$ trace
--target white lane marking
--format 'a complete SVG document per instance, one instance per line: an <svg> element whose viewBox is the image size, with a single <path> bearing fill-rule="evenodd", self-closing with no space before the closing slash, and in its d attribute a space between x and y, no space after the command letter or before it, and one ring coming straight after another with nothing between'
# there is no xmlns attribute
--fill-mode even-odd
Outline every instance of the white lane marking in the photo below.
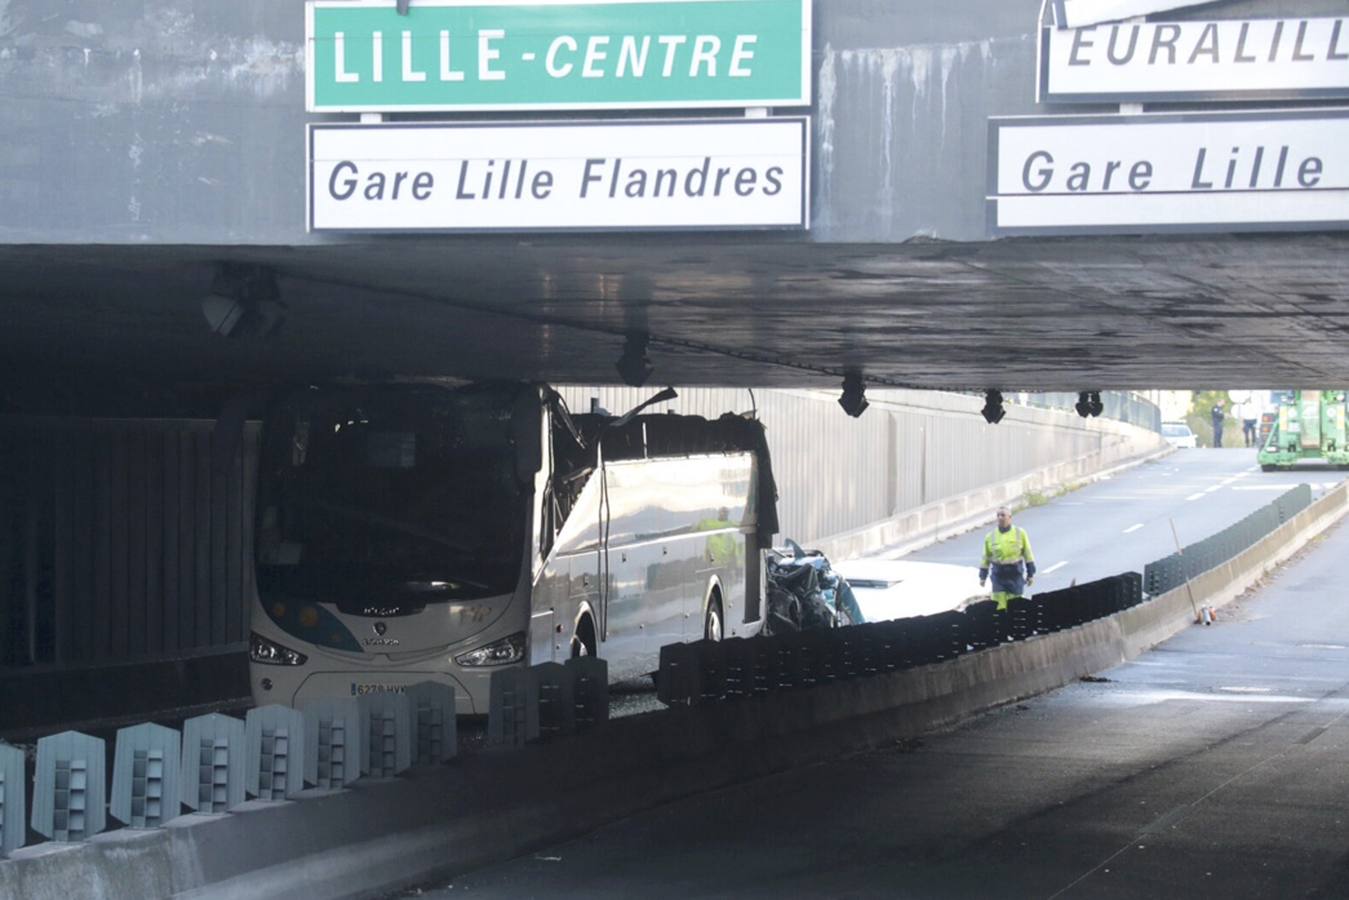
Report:
<svg viewBox="0 0 1349 900"><path fill-rule="evenodd" d="M1200 498L1204 496L1204 492L1197 492L1186 497L1185 499L1188 501L1192 501Z"/></svg>
<svg viewBox="0 0 1349 900"><path fill-rule="evenodd" d="M1045 575L1049 574L1067 565L1069 561L1062 561L1046 569L1042 570L1040 574Z"/></svg>
<svg viewBox="0 0 1349 900"><path fill-rule="evenodd" d="M1127 534L1131 533L1140 529L1144 527L1144 523L1136 523L1128 528L1124 529L1122 533Z"/></svg>
<svg viewBox="0 0 1349 900"><path fill-rule="evenodd" d="M1208 488L1203 492L1207 494L1215 492L1221 489L1224 485L1219 484Z"/></svg>
<svg viewBox="0 0 1349 900"><path fill-rule="evenodd" d="M1253 466L1249 467L1246 471L1249 472L1253 472L1258 471L1260 467L1257 465L1258 466Z"/></svg>
<svg viewBox="0 0 1349 900"><path fill-rule="evenodd" d="M1113 692L1097 702L1111 703L1123 705L1139 705L1177 700L1184 701L1235 703L1305 704L1318 702L1312 698L1287 695L1261 694L1201 693L1182 690L1126 690ZM1334 703L1334 700L1320 702Z"/></svg>

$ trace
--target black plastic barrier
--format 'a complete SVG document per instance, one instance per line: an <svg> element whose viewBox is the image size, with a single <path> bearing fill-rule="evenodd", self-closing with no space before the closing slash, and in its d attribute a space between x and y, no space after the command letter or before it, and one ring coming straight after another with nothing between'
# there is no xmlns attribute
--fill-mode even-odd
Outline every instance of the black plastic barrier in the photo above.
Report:
<svg viewBox="0 0 1349 900"><path fill-rule="evenodd" d="M1143 601L1143 576L1132 572L1027 598L1015 598L1001 611L992 600L976 603L963 610L841 628L812 630L778 635L668 645L661 650L657 697L668 705L691 705L743 699L771 692L793 690L944 662L963 654L993 649L1001 644L1062 630L1122 611Z"/></svg>
<svg viewBox="0 0 1349 900"><path fill-rule="evenodd" d="M1310 505L1312 498L1310 485L1302 484L1293 488L1270 503L1223 530L1202 540L1186 546L1181 551L1148 564L1143 575L1147 593L1152 596L1160 595L1237 556L1261 540Z"/></svg>

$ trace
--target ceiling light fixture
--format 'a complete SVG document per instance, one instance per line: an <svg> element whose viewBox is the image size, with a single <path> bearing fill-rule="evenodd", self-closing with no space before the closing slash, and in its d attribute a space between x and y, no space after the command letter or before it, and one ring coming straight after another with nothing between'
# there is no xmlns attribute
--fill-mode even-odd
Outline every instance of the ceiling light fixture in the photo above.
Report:
<svg viewBox="0 0 1349 900"><path fill-rule="evenodd" d="M625 384L634 387L642 387L655 371L648 355L649 336L644 332L627 332L622 354L614 366Z"/></svg>
<svg viewBox="0 0 1349 900"><path fill-rule="evenodd" d="M265 267L234 263L223 263L217 270L209 293L201 301L201 310L212 332L228 338L241 339L265 337L276 332L285 320L286 308L279 298L279 291L274 273Z"/></svg>
<svg viewBox="0 0 1349 900"><path fill-rule="evenodd" d="M988 389L985 395L985 404L981 411L982 416L988 424L994 425L1000 422L1006 415L1002 393L995 389Z"/></svg>
<svg viewBox="0 0 1349 900"><path fill-rule="evenodd" d="M838 400L839 404L848 415L854 418L860 417L869 407L869 403L865 397L865 383L860 373L850 372L845 374L842 386L842 394Z"/></svg>

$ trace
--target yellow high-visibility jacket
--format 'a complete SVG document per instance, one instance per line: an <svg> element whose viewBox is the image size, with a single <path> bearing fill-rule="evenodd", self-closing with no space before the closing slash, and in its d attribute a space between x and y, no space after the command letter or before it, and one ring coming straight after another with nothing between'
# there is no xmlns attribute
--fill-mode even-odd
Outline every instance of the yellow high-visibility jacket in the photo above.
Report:
<svg viewBox="0 0 1349 900"><path fill-rule="evenodd" d="M1007 565L1024 560L1027 564L1028 573L1034 575L1034 556L1028 536L1023 528L1014 526L1004 532L996 528L985 537L981 570L988 570L992 564Z"/></svg>

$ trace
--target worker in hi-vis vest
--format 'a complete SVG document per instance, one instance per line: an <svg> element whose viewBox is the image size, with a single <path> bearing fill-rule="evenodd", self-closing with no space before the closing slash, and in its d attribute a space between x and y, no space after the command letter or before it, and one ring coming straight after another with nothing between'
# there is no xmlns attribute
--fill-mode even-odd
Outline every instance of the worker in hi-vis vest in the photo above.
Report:
<svg viewBox="0 0 1349 900"><path fill-rule="evenodd" d="M1023 528L1013 526L1009 508L1003 507L997 510L997 528L986 536L979 574L981 588L991 573L992 579L992 598L997 604L998 610L1006 610L1010 598L1022 596L1026 586L1032 584L1036 570L1036 566L1029 538Z"/></svg>

